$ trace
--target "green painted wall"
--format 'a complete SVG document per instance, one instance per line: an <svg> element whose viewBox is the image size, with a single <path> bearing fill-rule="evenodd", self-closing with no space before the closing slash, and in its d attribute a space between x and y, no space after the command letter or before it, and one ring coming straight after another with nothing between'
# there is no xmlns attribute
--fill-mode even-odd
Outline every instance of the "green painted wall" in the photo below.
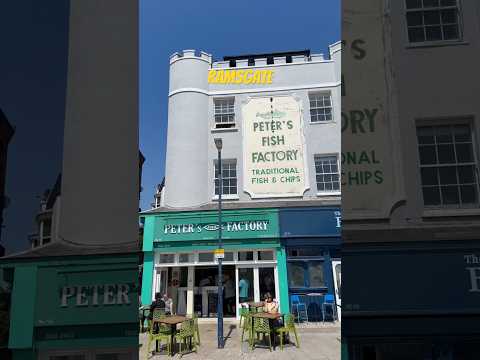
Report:
<svg viewBox="0 0 480 360"><path fill-rule="evenodd" d="M33 327L34 323L37 282L37 265L27 265L19 266L15 269L14 278L14 282L12 290L10 321L10 332L8 345L10 349L27 349L32 347L33 339Z"/></svg>
<svg viewBox="0 0 480 360"><path fill-rule="evenodd" d="M280 309L281 313L290 313L289 307L288 284L287 271L286 252L284 247L278 248L276 253L277 259L277 266L279 287L280 297L280 303L281 307Z"/></svg>
<svg viewBox="0 0 480 360"><path fill-rule="evenodd" d="M154 255L153 251L149 251L144 253L144 259L142 277L141 303L143 305L151 304L152 300L152 284L153 280L154 260Z"/></svg>
<svg viewBox="0 0 480 360"><path fill-rule="evenodd" d="M99 264L86 266L73 264L68 266L42 267L38 268L38 277L39 291L37 292L35 326L86 325L123 323L136 322L138 313L138 296L139 292L138 281L138 263L132 262L128 264L120 264L116 266ZM66 306L62 306L62 290L68 286L72 290L72 295L66 299ZM87 305L78 305L78 286L84 286L85 298L81 301ZM128 301L123 297L118 298L119 286L128 286ZM106 296L106 286L112 292L111 296ZM104 304L105 297L114 304ZM97 286L96 293L96 305L94 299L95 294L93 286Z"/></svg>
<svg viewBox="0 0 480 360"><path fill-rule="evenodd" d="M0 261L0 268L13 269L13 281L9 348L14 350L14 359L35 359L34 348L66 348L83 344L87 347L96 342L102 347L111 347L121 343L131 347L138 343L138 299L139 295L138 278L138 254L117 254L105 256L90 256L58 258L22 259ZM109 298L115 300L113 304L103 304L104 294L102 289L97 289L98 305L93 303L93 285L105 285L108 284L129 284L128 301L117 292ZM74 287L79 286L90 286L85 295L88 300L88 305L83 304L77 307L77 296L72 296L67 299L66 306L61 306L61 294L64 286ZM70 336L67 340L66 335Z"/></svg>
<svg viewBox="0 0 480 360"><path fill-rule="evenodd" d="M35 351L31 349L27 349L29 350L13 350L12 352L13 360L37 360Z"/></svg>
<svg viewBox="0 0 480 360"><path fill-rule="evenodd" d="M145 252L152 251L153 249L153 244L155 228L155 221L156 217L154 216L144 216L145 219L143 231L143 251Z"/></svg>
<svg viewBox="0 0 480 360"><path fill-rule="evenodd" d="M217 211L195 212L170 212L142 215L145 219L143 245L144 257L141 304L150 304L151 300L154 263L154 252L172 252L211 251L218 247ZM223 217L224 229L223 233L224 247L227 251L235 249L250 249L277 248L277 255L281 309L284 313L289 312L289 306L286 257L285 249L281 249L278 209L244 209L240 210L223 210ZM255 229L248 228L252 225Z"/></svg>

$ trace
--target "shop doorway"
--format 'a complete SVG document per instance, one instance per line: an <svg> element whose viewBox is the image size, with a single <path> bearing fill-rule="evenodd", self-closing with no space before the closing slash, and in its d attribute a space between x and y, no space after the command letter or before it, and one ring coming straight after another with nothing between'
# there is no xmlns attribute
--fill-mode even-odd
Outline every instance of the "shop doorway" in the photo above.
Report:
<svg viewBox="0 0 480 360"><path fill-rule="evenodd" d="M255 265L257 266L239 265L236 270L237 286L237 309L241 306L240 304L253 301L258 302L264 300L266 294L269 293L277 302L279 293L278 286L278 277L276 269L276 266L263 266Z"/></svg>
<svg viewBox="0 0 480 360"><path fill-rule="evenodd" d="M341 261L339 260L333 260L332 263L333 275L334 281L335 293L337 308L337 313L338 319L341 319Z"/></svg>
<svg viewBox="0 0 480 360"><path fill-rule="evenodd" d="M218 287L218 266L201 266L195 268L195 273L194 277L195 281L194 290L194 312L200 317L217 317ZM224 288L223 295L223 311L224 317L234 317L236 314L236 309L235 270L235 265L225 265L222 267L223 273Z"/></svg>

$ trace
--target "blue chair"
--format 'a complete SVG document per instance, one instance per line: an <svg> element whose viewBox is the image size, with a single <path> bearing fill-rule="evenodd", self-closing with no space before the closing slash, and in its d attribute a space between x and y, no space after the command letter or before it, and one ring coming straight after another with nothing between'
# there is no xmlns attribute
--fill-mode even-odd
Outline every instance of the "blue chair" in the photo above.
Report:
<svg viewBox="0 0 480 360"><path fill-rule="evenodd" d="M323 303L322 304L322 319L324 324L325 320L326 308L330 307L332 311L332 317L334 321L337 320L335 298L333 294L325 294Z"/></svg>
<svg viewBox="0 0 480 360"><path fill-rule="evenodd" d="M306 304L300 300L300 296L298 295L291 295L290 297L291 301L292 313L294 313L296 308L296 316L299 323L303 318L304 321L305 319L308 324L308 314Z"/></svg>

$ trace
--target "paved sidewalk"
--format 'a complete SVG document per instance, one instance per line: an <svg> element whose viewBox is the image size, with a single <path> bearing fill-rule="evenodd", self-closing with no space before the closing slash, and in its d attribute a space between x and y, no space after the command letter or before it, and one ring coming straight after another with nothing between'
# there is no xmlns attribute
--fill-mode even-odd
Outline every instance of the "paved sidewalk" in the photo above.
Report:
<svg viewBox="0 0 480 360"><path fill-rule="evenodd" d="M201 345L198 349L197 354L193 353L184 355L181 359L190 360L229 360L240 359L245 360L254 359L265 360L270 359L281 360L285 359L300 360L340 360L340 323L334 324L314 324L302 325L296 328L299 334L301 348L297 348L289 343L282 352L278 346L274 351L270 352L268 348L255 348L253 351L249 349L247 343L240 344L241 331L236 323L227 323L223 326L227 337L225 344L225 348L221 350L217 349L216 324L212 323L200 324ZM146 360L146 355L145 346L141 346L146 343L146 334L141 334L140 341L140 360ZM150 353L147 359L152 360L170 359L167 355L161 354L157 354L153 357ZM180 357L177 353L173 359L179 359Z"/></svg>

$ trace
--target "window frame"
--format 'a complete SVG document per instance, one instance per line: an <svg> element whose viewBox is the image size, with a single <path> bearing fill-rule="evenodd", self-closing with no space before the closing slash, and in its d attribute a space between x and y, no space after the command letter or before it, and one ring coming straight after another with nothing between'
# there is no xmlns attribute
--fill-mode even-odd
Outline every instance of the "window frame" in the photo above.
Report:
<svg viewBox="0 0 480 360"><path fill-rule="evenodd" d="M480 184L479 151L475 127L471 118L455 118L428 120L418 120L415 124L415 131L417 150L416 148L417 161L418 186L422 202L422 206L425 211L446 210L462 211L466 210L479 209L480 205ZM472 203L462 204L460 195L458 204L448 204L426 205L423 192L422 168L437 168L453 166L457 167L464 165L474 165L474 178L476 182L477 198L477 203ZM456 126L461 125L468 126L470 130L472 148L473 160L471 163L459 163L455 158L455 163L435 164L421 164L420 153L420 145L418 137L418 129L422 127L432 127L434 128L442 126ZM436 139L435 142L435 147L438 163L438 153ZM442 186L439 178L438 187ZM440 201L443 202L442 198L440 192ZM460 186L460 183L456 183L457 187Z"/></svg>
<svg viewBox="0 0 480 360"><path fill-rule="evenodd" d="M313 289L328 290L329 285L327 279L326 275L328 270L327 266L327 262L324 256L320 257L310 258L287 258L287 273L289 278L289 264L293 263L297 264L301 264L303 269L304 274L303 276L304 282L303 286L292 286L289 279L287 284L290 289L294 289L297 291L304 289ZM311 276L309 270L311 263L321 263L322 272L323 280L323 286L311 286Z"/></svg>
<svg viewBox="0 0 480 360"><path fill-rule="evenodd" d="M213 98L213 130L230 130L235 129L237 128L236 119L236 108L235 104L236 104L235 98L234 96L230 96L228 97L217 97ZM220 102L222 101L231 101L233 102L232 106L233 108L232 112L222 113L218 113L217 115L216 108L216 102ZM233 122L217 122L216 117L218 115L233 115ZM219 124L222 125L232 125L230 126L218 126ZM228 109L229 105L227 105Z"/></svg>
<svg viewBox="0 0 480 360"><path fill-rule="evenodd" d="M407 0L403 0L403 4L405 31L407 47L437 46L452 45L458 44L464 42L463 21L461 1L459 0L455 0L457 5L453 6L441 6L439 1L439 7L434 7L428 8L423 7L423 0L422 0L422 7L413 9L407 9ZM440 25L442 33L442 40L427 40L425 30L427 26L424 24L420 25L424 31L425 41L420 41L414 42L410 41L409 32L409 28L414 27L421 27L419 26L408 26L407 13L419 12L423 15L423 11L433 11L434 9L440 13ZM443 39L443 25L441 21L441 10L453 9L454 7L457 12L458 39Z"/></svg>
<svg viewBox="0 0 480 360"><path fill-rule="evenodd" d="M222 183L222 199L229 200L235 200L239 199L239 181L238 166L238 162L236 158L230 158L226 159L222 159L222 172L225 164L230 164L235 163L235 171L236 177L234 178L230 177L226 180L230 181L235 178L236 182L236 193L234 194L231 193L227 194L224 193L224 187ZM214 158L213 165L213 171L214 175L213 180L213 200L218 200L219 196L216 193L216 188L215 183L217 179L217 168L218 160ZM224 181L227 179L223 176L222 179Z"/></svg>
<svg viewBox="0 0 480 360"><path fill-rule="evenodd" d="M313 155L314 165L314 171L315 181L317 192L317 196L328 196L341 195L341 174L340 161L340 157L338 153L326 153L318 154L318 153ZM337 166L337 173L338 177L339 189L337 190L319 190L318 185L317 178L316 178L319 174L320 173L317 173L316 165L316 161L317 157L334 157L336 158ZM324 173L319 175L325 175ZM333 173L330 174L333 175Z"/></svg>
<svg viewBox="0 0 480 360"><path fill-rule="evenodd" d="M310 124L323 124L330 123L334 122L334 111L333 100L332 91L330 90L322 90L320 91L312 91L308 92L309 115L310 120ZM311 103L311 97L317 95L328 95L330 102L330 107L331 119L327 120L321 120L313 121L312 113L311 113L313 109L325 109L329 107L316 107L312 108Z"/></svg>

